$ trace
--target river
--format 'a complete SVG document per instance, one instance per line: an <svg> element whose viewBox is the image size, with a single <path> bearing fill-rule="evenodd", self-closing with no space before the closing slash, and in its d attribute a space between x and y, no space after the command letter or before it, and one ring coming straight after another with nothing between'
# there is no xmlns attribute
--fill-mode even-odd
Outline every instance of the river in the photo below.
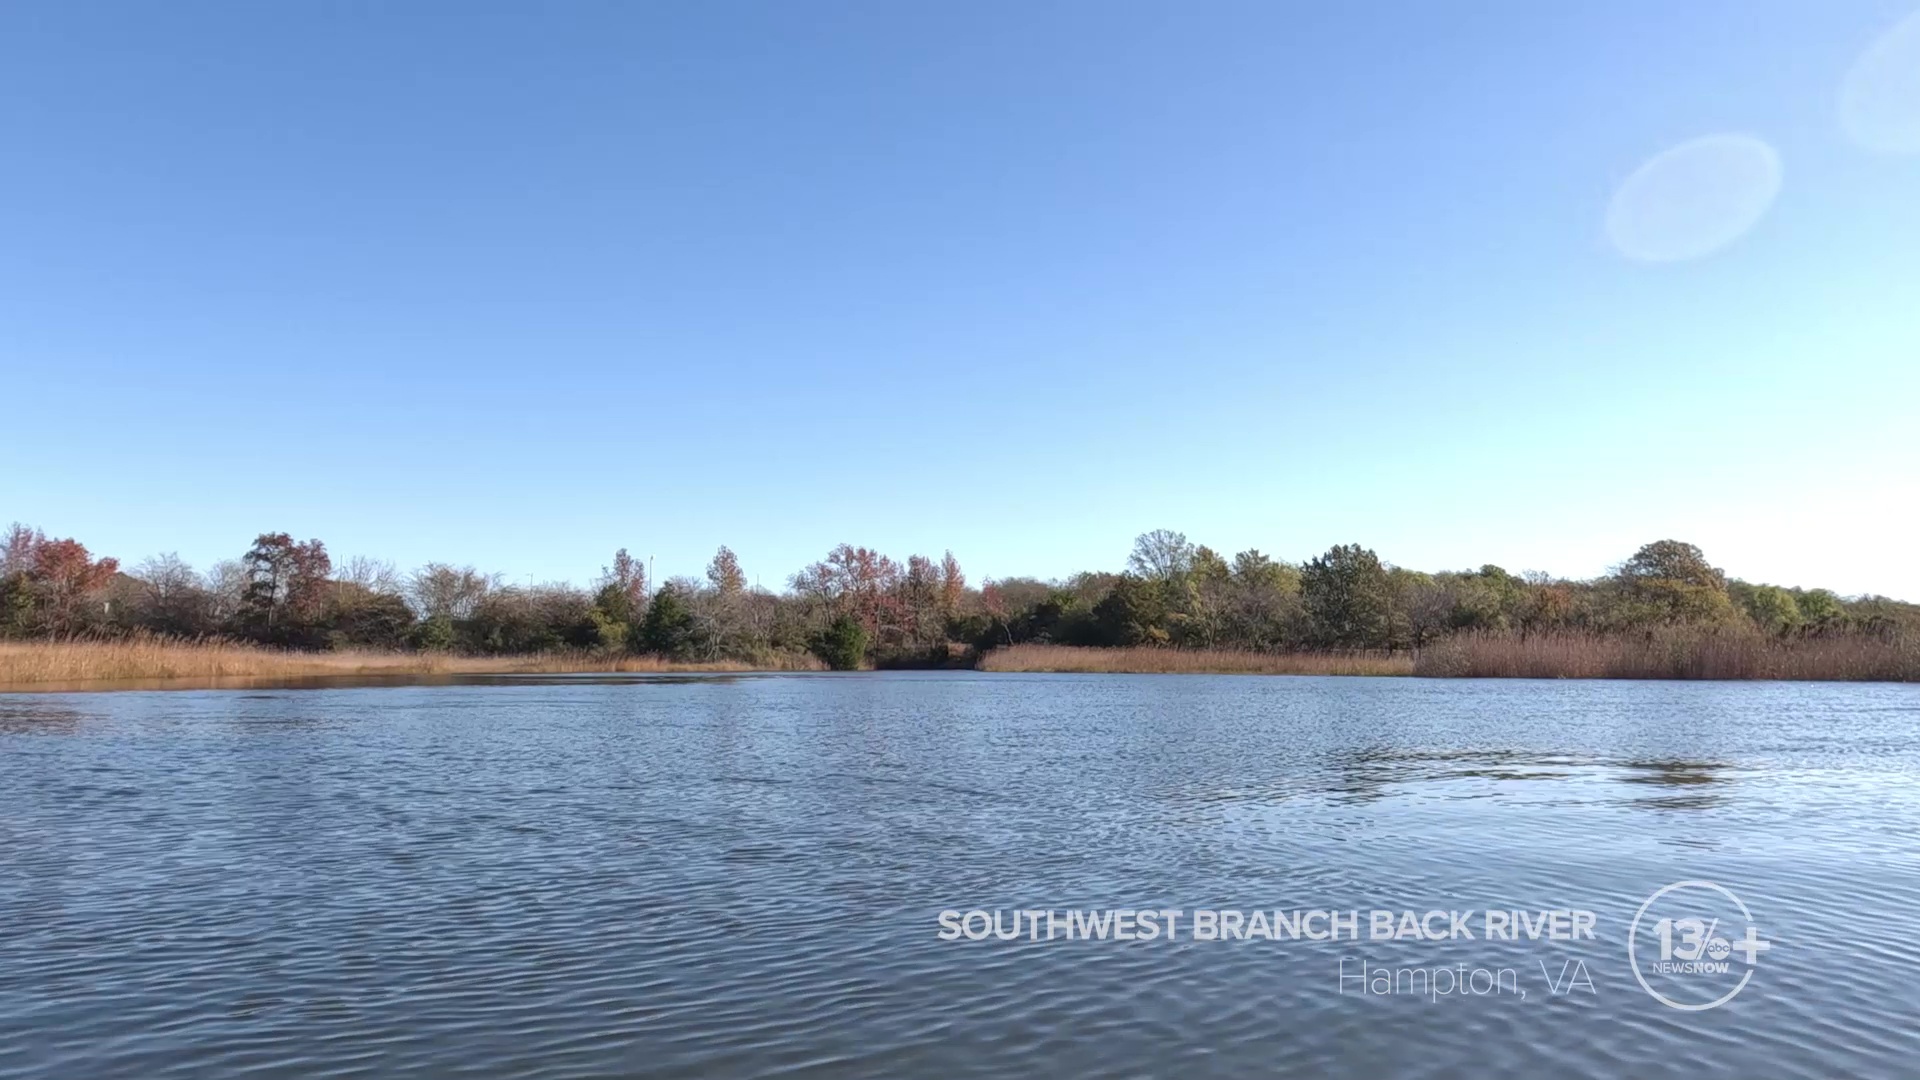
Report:
<svg viewBox="0 0 1920 1080"><path fill-rule="evenodd" d="M1027 1077L1128 1076L1690 1077L1712 1068L1747 1077L1911 1077L1920 1060L1920 686L930 673L833 675L445 678L400 685L0 696L0 1075L11 1077Z"/></svg>

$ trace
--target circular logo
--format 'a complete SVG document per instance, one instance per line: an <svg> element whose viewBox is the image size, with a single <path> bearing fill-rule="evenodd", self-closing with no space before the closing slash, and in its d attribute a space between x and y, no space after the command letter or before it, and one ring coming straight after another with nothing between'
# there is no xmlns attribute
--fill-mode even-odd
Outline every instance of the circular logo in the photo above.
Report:
<svg viewBox="0 0 1920 1080"><path fill-rule="evenodd" d="M1628 958L1640 986L1664 1005L1681 1011L1705 1011L1729 1002L1750 982L1761 956L1772 944L1762 937L1746 905L1731 891L1710 881L1677 882L1655 891L1637 910L1628 934Z"/></svg>

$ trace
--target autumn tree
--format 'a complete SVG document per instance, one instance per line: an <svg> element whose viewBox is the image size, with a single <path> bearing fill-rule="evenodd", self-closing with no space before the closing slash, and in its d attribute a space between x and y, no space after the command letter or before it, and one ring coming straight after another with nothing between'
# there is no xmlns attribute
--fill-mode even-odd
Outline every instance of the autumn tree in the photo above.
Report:
<svg viewBox="0 0 1920 1080"><path fill-rule="evenodd" d="M9 533L0 556L4 576L12 581L2 617L45 633L66 634L80 630L97 613L91 607L119 569L114 558L93 558L85 546L72 538L50 539L40 532L16 525Z"/></svg>
<svg viewBox="0 0 1920 1080"><path fill-rule="evenodd" d="M980 591L981 608L988 621L988 634L994 644L1014 644L1011 627L1011 611L1005 592L999 583L989 579L984 582Z"/></svg>
<svg viewBox="0 0 1920 1080"><path fill-rule="evenodd" d="M649 587L645 565L631 556L624 547L616 551L611 565L603 568L596 585L594 606L606 623L623 626L636 623L644 612L649 600Z"/></svg>
<svg viewBox="0 0 1920 1080"><path fill-rule="evenodd" d="M736 595L744 591L746 584L745 576L734 553L726 546L722 545L708 565L706 571L707 580L713 588L723 595Z"/></svg>
<svg viewBox="0 0 1920 1080"><path fill-rule="evenodd" d="M859 622L872 645L889 645L898 634L898 600L893 591L901 572L899 565L889 558L868 548L842 544L830 552L824 561L811 565L792 577L795 590L820 602L831 616L847 615Z"/></svg>
<svg viewBox="0 0 1920 1080"><path fill-rule="evenodd" d="M314 538L297 544L288 533L260 534L242 560L248 580L243 602L249 623L267 640L293 640L308 645L323 612L331 563L323 543Z"/></svg>
<svg viewBox="0 0 1920 1080"><path fill-rule="evenodd" d="M905 635L909 644L916 648L928 648L944 641L946 619L943 613L941 572L931 559L918 555L908 557L905 571L896 584Z"/></svg>
<svg viewBox="0 0 1920 1080"><path fill-rule="evenodd" d="M940 596L941 612L946 619L952 620L958 617L961 603L965 593L966 579L960 565L951 550L946 550L940 565Z"/></svg>

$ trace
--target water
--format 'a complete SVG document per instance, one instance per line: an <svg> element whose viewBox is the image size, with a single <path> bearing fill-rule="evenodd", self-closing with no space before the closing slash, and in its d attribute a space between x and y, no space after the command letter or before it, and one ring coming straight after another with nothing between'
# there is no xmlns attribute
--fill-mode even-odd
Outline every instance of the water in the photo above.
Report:
<svg viewBox="0 0 1920 1080"><path fill-rule="evenodd" d="M893 1077L1165 1076L1668 1077L1724 1068L1745 1077L1912 1077L1920 1067L1920 784L1920 686L920 674L843 676L442 680L440 685L0 697L0 1075L78 1077ZM940 941L943 909L1555 909L1596 911L1593 941ZM1648 996L1625 959L1627 924L1653 889L1704 878L1734 890L1767 941L1749 985L1718 1009L1682 1013ZM1343 993L1341 960L1400 968L1509 967L1527 996ZM1589 984L1555 995L1547 980L1582 964Z"/></svg>

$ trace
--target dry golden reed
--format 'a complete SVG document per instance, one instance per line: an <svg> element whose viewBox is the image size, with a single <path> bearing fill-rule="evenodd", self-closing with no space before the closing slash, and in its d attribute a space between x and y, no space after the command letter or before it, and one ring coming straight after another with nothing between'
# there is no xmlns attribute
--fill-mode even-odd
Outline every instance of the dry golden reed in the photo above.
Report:
<svg viewBox="0 0 1920 1080"><path fill-rule="evenodd" d="M1458 635L1422 650L1414 666L1414 674L1435 677L1860 681L1920 681L1920 642L1889 640L1863 635L1787 640L1741 631L1718 632L1671 628L1644 634L1613 636L1574 633Z"/></svg>
<svg viewBox="0 0 1920 1080"><path fill-rule="evenodd" d="M39 642L0 642L0 690L139 681L213 681L233 679L294 679L331 676L636 672L718 672L760 670L814 670L821 666L810 657L780 655L760 664L737 662L667 662L651 656L612 656L581 651L500 657L464 657L445 654L362 651L324 652L285 651L221 641L183 641L153 637Z"/></svg>
<svg viewBox="0 0 1920 1080"><path fill-rule="evenodd" d="M1412 674L1414 666L1412 654L1376 652L1312 652L1268 653L1238 650L1191 650L1153 647L1101 648L1024 644L993 649L982 656L978 666L985 671L1008 672L1248 674L1391 676Z"/></svg>

